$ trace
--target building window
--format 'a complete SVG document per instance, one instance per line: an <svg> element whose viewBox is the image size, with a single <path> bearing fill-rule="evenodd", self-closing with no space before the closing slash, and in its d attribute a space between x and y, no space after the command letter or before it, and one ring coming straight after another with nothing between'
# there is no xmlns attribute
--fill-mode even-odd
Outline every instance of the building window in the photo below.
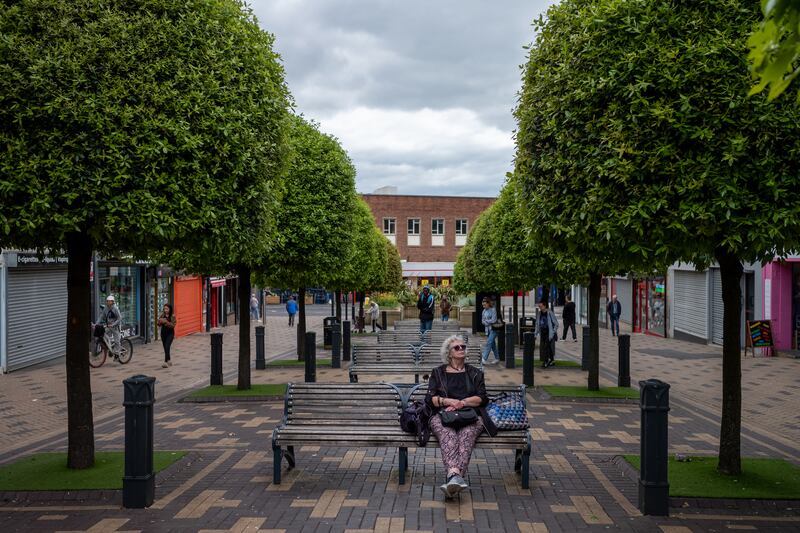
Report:
<svg viewBox="0 0 800 533"><path fill-rule="evenodd" d="M444 246L444 219L432 219L431 231L432 237L431 246Z"/></svg>
<svg viewBox="0 0 800 533"><path fill-rule="evenodd" d="M466 244L468 231L468 219L457 219L455 223L455 242L456 246L463 246Z"/></svg>
<svg viewBox="0 0 800 533"><path fill-rule="evenodd" d="M396 245L396 218L383 218L383 234L391 243Z"/></svg>
<svg viewBox="0 0 800 533"><path fill-rule="evenodd" d="M408 225L407 246L420 246L420 218L409 218L408 221Z"/></svg>

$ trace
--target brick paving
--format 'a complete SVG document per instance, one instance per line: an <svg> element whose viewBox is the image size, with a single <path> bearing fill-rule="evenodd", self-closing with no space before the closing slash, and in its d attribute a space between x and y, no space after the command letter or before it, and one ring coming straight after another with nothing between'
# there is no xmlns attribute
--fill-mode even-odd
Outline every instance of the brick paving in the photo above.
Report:
<svg viewBox="0 0 800 533"><path fill-rule="evenodd" d="M97 449L122 449L124 433L117 389L123 377L140 372L158 376L156 414L156 449L185 449L189 454L157 476L156 504L146 510L123 510L120 491L0 493L0 528L4 531L333 531L337 532L486 531L650 531L672 533L739 530L800 531L800 502L715 502L674 498L670 518L641 516L637 509L637 483L617 455L638 452L639 412L636 402L576 402L548 400L531 393L529 408L534 443L531 488L523 491L513 470L513 452L476 449L467 479L472 489L454 501L444 501L437 489L444 474L436 448L409 450L410 476L402 487L397 481L397 449L301 447L297 454L297 468L285 473L282 485L272 485L271 431L282 416L282 402L182 403L178 398L191 384L208 382L208 340L204 334L175 341L176 366L162 373L160 350L135 352L133 367L103 366L94 408L118 409L96 422ZM633 336L632 371L634 379L657 377L671 383L670 453L715 455L718 428L713 410L718 408L718 349L637 335ZM797 426L785 429L800 406L791 386L797 382L797 362L791 359L748 359L745 367L744 455L787 458L798 464ZM64 449L64 431L54 437L36 425L54 416L31 401L16 408L35 435L3 447L0 462L35 449ZM586 374L576 369L536 369L536 384L585 384ZM281 321L271 324L268 318L268 336L275 340L269 357L291 350L294 338ZM253 372L254 383L302 381L302 367ZM602 337L602 384L615 385L615 339ZM487 368L488 383L519 383L522 369ZM56 382L60 368L49 365L31 370L27 384L46 377ZM318 368L318 381L347 381L347 369ZM226 371L235 367L234 330L225 341ZM559 343L558 357L574 357L580 353L580 343ZM758 410L766 402L782 413L769 421ZM2 377L4 396L14 398L5 384L18 378L16 373ZM38 394L50 394L58 404L59 392L45 385ZM664 350L672 350L685 356L665 361ZM19 428L4 417L4 434ZM759 376L767 382L770 387L756 387ZM355 342L375 342L369 336Z"/></svg>

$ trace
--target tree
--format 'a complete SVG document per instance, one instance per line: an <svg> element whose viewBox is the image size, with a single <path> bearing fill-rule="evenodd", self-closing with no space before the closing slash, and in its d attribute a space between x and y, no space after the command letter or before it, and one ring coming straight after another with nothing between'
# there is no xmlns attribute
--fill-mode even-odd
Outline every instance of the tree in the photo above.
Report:
<svg viewBox="0 0 800 533"><path fill-rule="evenodd" d="M372 288L375 290L394 293L400 289L403 283L402 274L402 267L400 255L395 245L383 236L380 232L378 233L382 236L386 255L386 260L383 278L379 286Z"/></svg>
<svg viewBox="0 0 800 533"><path fill-rule="evenodd" d="M283 178L281 207L275 216L278 234L270 251L263 259L258 274L266 280L264 284L297 288L299 293L300 318L298 322L298 359L304 360L303 342L306 328L305 313L305 288L312 286L330 286L345 266L342 259L347 256L353 236L352 214L355 203L355 170L349 158L336 139L321 132L316 124L294 115L290 120L288 160Z"/></svg>
<svg viewBox="0 0 800 533"><path fill-rule="evenodd" d="M770 106L764 97L747 98L748 72L743 52L745 40L759 13L750 3L715 0L695 3L569 0L548 10L548 19L537 22L540 34L530 52L520 104L515 112L519 122L517 166L518 187L529 207L526 218L530 227L547 236L555 251L586 266L586 272L650 271L677 260L691 261L702 268L714 260L720 265L724 305L723 388L719 471L731 474L740 472L741 377L740 362L740 279L743 261L766 261L800 246L800 179L796 172L800 151L795 143L800 127L800 110L780 102Z"/></svg>
<svg viewBox="0 0 800 533"><path fill-rule="evenodd" d="M750 51L748 56L753 74L757 79L757 84L751 88L750 95L759 93L769 85L770 89L768 95L770 101L780 96L800 73L800 3L796 0L761 0L763 18L760 22L757 29L753 31L748 40ZM800 91L798 91L798 100L800 100Z"/></svg>
<svg viewBox="0 0 800 533"><path fill-rule="evenodd" d="M27 0L4 5L0 19L2 70L0 84L0 141L4 147L0 160L0 245L66 251L69 258L66 352L68 414L68 467L87 468L95 462L91 389L86 347L89 342L90 300L89 266L94 251L115 255L125 252L140 256L175 243L191 245L240 214L227 200L239 192L243 176L270 174L276 162L277 132L275 117L283 114L286 102L282 70L271 48L272 37L260 31L251 13L234 0L67 2L52 0Z"/></svg>

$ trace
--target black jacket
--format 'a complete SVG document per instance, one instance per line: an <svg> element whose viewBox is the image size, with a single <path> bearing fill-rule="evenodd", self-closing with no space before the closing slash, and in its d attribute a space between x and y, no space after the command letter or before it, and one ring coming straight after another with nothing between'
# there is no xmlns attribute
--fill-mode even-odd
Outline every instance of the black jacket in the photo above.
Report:
<svg viewBox="0 0 800 533"><path fill-rule="evenodd" d="M465 367L468 379L472 382L475 393L474 395L481 398L481 405L476 408L481 415L486 431L492 436L497 435L497 429L488 414L486 410L489 400L486 390L484 375L480 369L466 363ZM429 381L427 394L424 402L431 408L432 416L436 416L442 408L433 405L432 398L435 396L448 397L445 377L447 365L443 364L432 370Z"/></svg>
<svg viewBox="0 0 800 533"><path fill-rule="evenodd" d="M565 303L562 314L562 318L565 323L574 323L576 318L575 313L575 303L570 301Z"/></svg>
<svg viewBox="0 0 800 533"><path fill-rule="evenodd" d="M435 299L432 294L429 293L428 298L425 297L424 293L419 296L417 304L417 308L420 310L419 317L420 320L433 320L435 311Z"/></svg>

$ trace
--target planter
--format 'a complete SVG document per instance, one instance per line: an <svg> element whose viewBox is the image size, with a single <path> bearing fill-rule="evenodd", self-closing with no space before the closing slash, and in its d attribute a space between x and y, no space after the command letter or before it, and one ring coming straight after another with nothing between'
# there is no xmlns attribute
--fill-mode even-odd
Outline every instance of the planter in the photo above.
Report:
<svg viewBox="0 0 800 533"><path fill-rule="evenodd" d="M462 307L460 309L458 318L460 326L470 328L472 327L473 315L475 312L475 307Z"/></svg>
<svg viewBox="0 0 800 533"><path fill-rule="evenodd" d="M265 300L266 304L271 305L281 304L280 298L279 296L274 295L272 296L266 296Z"/></svg>
<svg viewBox="0 0 800 533"><path fill-rule="evenodd" d="M403 319L419 319L419 311L415 306L411 307L407 306L402 309L402 313Z"/></svg>
<svg viewBox="0 0 800 533"><path fill-rule="evenodd" d="M389 328L393 327L396 322L402 320L402 315L403 309L400 307L392 309L386 309L387 317L387 327Z"/></svg>
<svg viewBox="0 0 800 533"><path fill-rule="evenodd" d="M314 303L314 296L312 295L307 295L309 294L305 295L305 304L308 305L313 305Z"/></svg>

